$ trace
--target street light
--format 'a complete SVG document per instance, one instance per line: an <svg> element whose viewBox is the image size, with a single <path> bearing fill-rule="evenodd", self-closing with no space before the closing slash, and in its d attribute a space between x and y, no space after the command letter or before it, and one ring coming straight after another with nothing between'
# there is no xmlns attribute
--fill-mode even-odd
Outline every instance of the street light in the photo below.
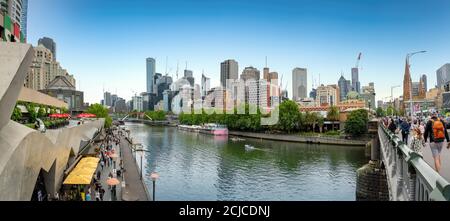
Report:
<svg viewBox="0 0 450 221"><path fill-rule="evenodd" d="M156 172L152 172L150 177L151 177L153 184L153 201L155 201L155 183L158 178L159 178L159 174Z"/></svg>
<svg viewBox="0 0 450 221"><path fill-rule="evenodd" d="M146 152L150 153L150 151L144 149L142 145L143 144L134 144L134 146L137 146L141 148L135 148L134 150L135 152L140 151L141 151L140 158L140 178L142 181L143 173L142 175L143 171L143 165L142 167L143 158L143 153L141 152Z"/></svg>
<svg viewBox="0 0 450 221"><path fill-rule="evenodd" d="M412 90L412 79L411 77L410 93L410 110L411 120L413 120L413 107ZM410 72L410 66L411 66L409 61L410 57L411 57L416 54L421 53L425 53L428 51L416 51L418 52L408 53L406 59L407 59L408 69ZM410 74L411 76L411 71Z"/></svg>

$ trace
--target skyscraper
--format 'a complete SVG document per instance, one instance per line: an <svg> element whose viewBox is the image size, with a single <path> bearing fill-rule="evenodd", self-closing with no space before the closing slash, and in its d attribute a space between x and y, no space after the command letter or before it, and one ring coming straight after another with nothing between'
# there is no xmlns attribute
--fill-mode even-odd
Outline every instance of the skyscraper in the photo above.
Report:
<svg viewBox="0 0 450 221"><path fill-rule="evenodd" d="M206 96L208 91L210 90L210 78L206 77L203 73L202 75L201 86L201 96Z"/></svg>
<svg viewBox="0 0 450 221"><path fill-rule="evenodd" d="M292 76L293 100L296 101L307 97L307 69L305 68L294 68L292 72Z"/></svg>
<svg viewBox="0 0 450 221"><path fill-rule="evenodd" d="M23 33L25 40L27 36L27 14L28 4L28 0L22 0L22 6L21 19L20 24L21 28L20 28L22 33Z"/></svg>
<svg viewBox="0 0 450 221"><path fill-rule="evenodd" d="M444 86L449 80L450 82L450 63L446 63L440 68L436 71L437 77L437 87L440 88Z"/></svg>
<svg viewBox="0 0 450 221"><path fill-rule="evenodd" d="M112 106L112 100L111 93L109 92L104 92L104 105L107 106Z"/></svg>
<svg viewBox="0 0 450 221"><path fill-rule="evenodd" d="M53 60L56 61L56 44L53 39L47 37L43 37L38 40L38 44L42 44L43 46L51 51L53 55Z"/></svg>
<svg viewBox="0 0 450 221"><path fill-rule="evenodd" d="M155 59L153 58L147 58L146 61L146 70L147 74L146 75L147 91L145 92L149 93L153 93L153 84L154 78L153 80L155 73Z"/></svg>
<svg viewBox="0 0 450 221"><path fill-rule="evenodd" d="M340 79L338 80L338 84L340 92L340 99L341 101L346 100L347 95L352 89L352 87L349 80L347 80L341 75Z"/></svg>
<svg viewBox="0 0 450 221"><path fill-rule="evenodd" d="M234 61L236 60L229 59L221 63L221 70L220 74L221 80L221 86L225 88L226 88L226 83L227 79L238 79L238 62Z"/></svg>
<svg viewBox="0 0 450 221"><path fill-rule="evenodd" d="M353 68L351 69L352 77L352 90L357 92L360 93L361 93L360 88L361 88L359 80L359 69L357 68Z"/></svg>
<svg viewBox="0 0 450 221"><path fill-rule="evenodd" d="M424 73L421 77L421 79L423 83L423 89L426 93L428 91L427 82L427 77Z"/></svg>
<svg viewBox="0 0 450 221"><path fill-rule="evenodd" d="M251 79L259 80L260 78L260 71L258 69L251 66L249 67L245 67L245 68L242 73L240 78L245 81Z"/></svg>
<svg viewBox="0 0 450 221"><path fill-rule="evenodd" d="M192 87L194 86L195 80L193 76L193 71L191 70L186 70L188 69L184 70L184 79L185 79L189 82Z"/></svg>

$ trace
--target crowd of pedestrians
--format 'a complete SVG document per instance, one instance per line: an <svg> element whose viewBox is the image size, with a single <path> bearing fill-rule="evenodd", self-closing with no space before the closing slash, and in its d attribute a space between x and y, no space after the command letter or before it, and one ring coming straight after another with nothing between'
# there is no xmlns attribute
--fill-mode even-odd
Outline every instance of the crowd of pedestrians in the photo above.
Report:
<svg viewBox="0 0 450 221"><path fill-rule="evenodd" d="M403 117L387 117L383 118L383 124L388 130L397 135L401 135L403 143L410 147L414 152L422 153L424 147L429 147L433 157L435 165L435 170L439 173L441 169L441 152L444 147L450 148L450 141L447 128L450 123L443 116L433 112L430 116L414 119Z"/></svg>

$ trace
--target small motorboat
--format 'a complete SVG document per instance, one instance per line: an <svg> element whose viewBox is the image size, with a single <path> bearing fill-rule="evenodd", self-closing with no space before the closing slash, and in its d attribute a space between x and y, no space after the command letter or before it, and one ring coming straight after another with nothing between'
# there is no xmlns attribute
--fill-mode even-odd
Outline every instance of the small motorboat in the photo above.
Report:
<svg viewBox="0 0 450 221"><path fill-rule="evenodd" d="M247 144L245 146L245 150L248 151L255 150L255 147Z"/></svg>

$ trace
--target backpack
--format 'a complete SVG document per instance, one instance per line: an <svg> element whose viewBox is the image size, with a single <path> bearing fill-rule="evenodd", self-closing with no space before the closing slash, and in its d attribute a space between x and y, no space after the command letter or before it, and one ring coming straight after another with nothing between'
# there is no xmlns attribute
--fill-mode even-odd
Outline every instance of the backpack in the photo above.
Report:
<svg viewBox="0 0 450 221"><path fill-rule="evenodd" d="M434 142L443 142L445 138L445 129L444 125L442 121L438 119L439 120L432 121L432 133Z"/></svg>

